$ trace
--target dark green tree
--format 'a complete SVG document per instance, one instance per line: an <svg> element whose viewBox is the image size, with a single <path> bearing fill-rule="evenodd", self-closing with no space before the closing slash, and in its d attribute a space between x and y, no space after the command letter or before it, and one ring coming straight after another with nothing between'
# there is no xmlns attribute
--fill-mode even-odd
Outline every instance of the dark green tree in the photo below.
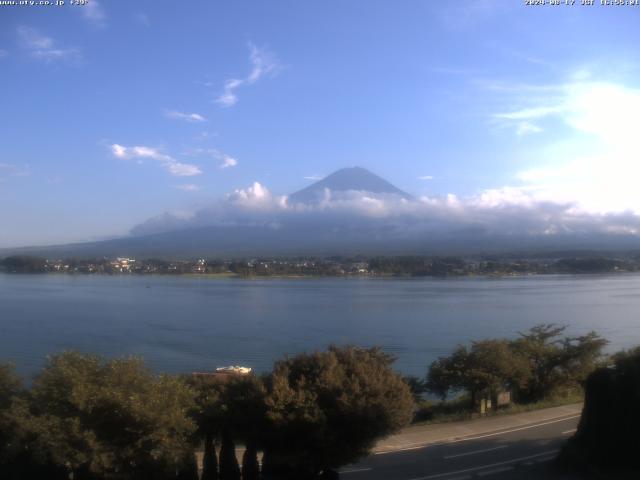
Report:
<svg viewBox="0 0 640 480"><path fill-rule="evenodd" d="M562 337L565 327L547 323L532 328L515 340L495 339L472 342L471 347L459 346L448 356L439 358L431 364L427 377L427 390L444 398L450 393L466 392L470 395L471 406L475 407L480 395L485 398L493 398L500 390L508 390L514 393L516 400L524 402L538 401L565 391L579 389L589 373L599 365L602 359L602 350L607 342L594 332L575 337Z"/></svg>
<svg viewBox="0 0 640 480"><path fill-rule="evenodd" d="M151 474L157 478L164 478L176 473L193 450L191 440L196 427L186 413L192 406L194 392L179 379L165 375L155 376L145 369L140 359L133 358L105 361L98 357L71 352L53 357L34 383L31 394L33 429L37 435L37 447L44 452L53 464L63 466L77 478L109 477L142 478Z"/></svg>
<svg viewBox="0 0 640 480"><path fill-rule="evenodd" d="M429 371L427 385L431 392L444 397L452 390L457 391L464 390L470 395L471 407L474 408L480 398L494 399L500 391L509 390L520 387L528 381L529 369L525 358L517 353L507 340L485 340L472 343L470 350L463 346L458 347L451 356L440 358L432 364Z"/></svg>
<svg viewBox="0 0 640 480"><path fill-rule="evenodd" d="M191 411L191 415L197 426L197 434L204 444L204 450L202 480L218 480L218 461L215 448L215 441L217 437L221 432L223 411L220 396L220 382L214 376L204 375L193 375L185 378L189 386L196 392L194 408Z"/></svg>
<svg viewBox="0 0 640 480"><path fill-rule="evenodd" d="M560 337L567 327L553 324L542 324L532 327L528 332L520 333L520 338L513 343L515 347L528 361L531 374L529 381L525 387L520 390L519 398L525 401L538 401L550 395L564 381L561 369L563 362L563 357L560 345L561 341Z"/></svg>
<svg viewBox="0 0 640 480"><path fill-rule="evenodd" d="M608 342L594 332L579 337L561 337L567 327L553 324L542 324L531 328L528 332L520 334L520 338L513 342L513 346L519 354L526 358L529 364L530 373L528 382L518 392L519 399L526 402L538 401L554 395L563 390L580 388L589 373L594 370L602 358L602 350Z"/></svg>
<svg viewBox="0 0 640 480"><path fill-rule="evenodd" d="M182 464L179 468L176 476L176 480L199 480L197 460L193 452L183 459Z"/></svg>
<svg viewBox="0 0 640 480"><path fill-rule="evenodd" d="M605 360L602 354L603 349L609 342L593 331L581 336L564 338L562 344L562 368L566 377L566 382L570 385L583 385L590 373L603 364Z"/></svg>
<svg viewBox="0 0 640 480"><path fill-rule="evenodd" d="M31 468L33 462L31 457L28 453L28 428L29 414L26 399L26 393L19 378L15 373L12 365L6 364L0 364L0 478L7 479L18 479L24 477L28 477L30 473L35 473Z"/></svg>
<svg viewBox="0 0 640 480"><path fill-rule="evenodd" d="M229 475L234 478L239 468L235 454L235 449L230 446L238 442L244 445L246 449L243 460L247 466L246 475L250 474L253 465L257 463L257 451L261 443L266 419L265 390L263 380L253 375L234 375L221 377L205 375L191 376L188 381L197 392L194 417L199 427L199 434L204 437L205 455L203 476L207 479L214 478L215 464L215 453L212 440L219 437L223 440L220 453L220 477ZM212 463L208 466L207 459ZM234 451L233 455L228 453Z"/></svg>
<svg viewBox="0 0 640 480"><path fill-rule="evenodd" d="M267 398L268 440L264 446L263 472L287 474L293 479L315 478L322 473L355 461L368 453L377 440L397 431L411 421L414 406L413 397L407 384L391 368L393 358L376 348L368 349L332 346L327 351L300 355L277 362L269 381Z"/></svg>
<svg viewBox="0 0 640 480"><path fill-rule="evenodd" d="M240 480L241 476L240 472L240 468L237 460L235 446L231 433L226 428L222 434L220 454L219 476L220 480Z"/></svg>
<svg viewBox="0 0 640 480"><path fill-rule="evenodd" d="M422 400L422 396L427 390L426 382L422 379L415 376L406 376L403 378L409 387L414 397L414 401L418 404Z"/></svg>
<svg viewBox="0 0 640 480"><path fill-rule="evenodd" d="M266 392L263 381L254 375L238 375L230 378L220 386L220 396L224 412L222 420L225 429L235 441L242 442L246 448L243 458L243 476L248 479L254 467L258 465L257 450L263 441L263 435L266 425Z"/></svg>
<svg viewBox="0 0 640 480"><path fill-rule="evenodd" d="M259 480L260 476L260 469L257 454L258 453L255 444L248 444L243 454L242 465L242 480Z"/></svg>
<svg viewBox="0 0 640 480"><path fill-rule="evenodd" d="M205 435L204 444L203 463L202 480L218 480L218 465L213 436L212 434Z"/></svg>
<svg viewBox="0 0 640 480"><path fill-rule="evenodd" d="M23 392L23 387L20 378L15 374L13 365L9 364L0 364L0 410L3 411L10 407L15 398L19 397Z"/></svg>
<svg viewBox="0 0 640 480"><path fill-rule="evenodd" d="M46 261L44 258L20 255L6 257L0 262L0 266L4 268L7 272L14 273L41 273L46 271Z"/></svg>
<svg viewBox="0 0 640 480"><path fill-rule="evenodd" d="M466 388L466 381L465 377L469 354L468 349L463 346L458 346L451 355L439 358L431 364L427 375L426 388L431 393L440 397L444 400L449 394L453 390Z"/></svg>

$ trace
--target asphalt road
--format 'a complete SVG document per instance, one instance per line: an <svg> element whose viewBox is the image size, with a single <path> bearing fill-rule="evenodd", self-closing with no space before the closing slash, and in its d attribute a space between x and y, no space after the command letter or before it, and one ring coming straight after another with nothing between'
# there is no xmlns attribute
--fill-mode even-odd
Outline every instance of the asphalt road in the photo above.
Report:
<svg viewBox="0 0 640 480"><path fill-rule="evenodd" d="M554 479L573 479L577 478L557 474L550 467L562 444L574 433L579 419L578 414L566 418L551 420L537 424L462 438L452 442L373 455L356 464L341 469L341 479L348 480L465 480L485 478L492 480L515 479L521 480Z"/></svg>

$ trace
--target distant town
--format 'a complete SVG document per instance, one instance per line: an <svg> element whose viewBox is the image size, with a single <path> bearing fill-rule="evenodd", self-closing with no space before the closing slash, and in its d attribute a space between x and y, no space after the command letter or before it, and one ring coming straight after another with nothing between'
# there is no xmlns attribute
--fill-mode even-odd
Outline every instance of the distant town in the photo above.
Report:
<svg viewBox="0 0 640 480"><path fill-rule="evenodd" d="M482 257L478 258L404 256L365 257L361 256L350 257L304 258L201 259L185 260L139 259L126 257L89 259L48 259L24 255L10 256L0 260L0 273L53 273L127 275L164 274L181 274L239 277L314 276L397 276L401 277L494 276L510 276L544 274L587 274L633 272L640 271L640 254L617 258L594 256L573 256L517 258Z"/></svg>

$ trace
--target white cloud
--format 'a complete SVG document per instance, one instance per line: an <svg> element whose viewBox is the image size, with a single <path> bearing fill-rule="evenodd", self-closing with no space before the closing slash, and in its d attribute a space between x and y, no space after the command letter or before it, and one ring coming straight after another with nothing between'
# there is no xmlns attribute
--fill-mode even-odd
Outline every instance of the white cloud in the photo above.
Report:
<svg viewBox="0 0 640 480"><path fill-rule="evenodd" d="M194 184L182 184L180 185L175 185L174 188L182 190L188 192L195 192L200 190L200 187Z"/></svg>
<svg viewBox="0 0 640 480"><path fill-rule="evenodd" d="M453 194L407 200L395 195L374 195L364 192L327 192L323 201L313 204L289 203L287 197L272 194L262 183L254 182L250 187L236 190L221 201L180 218L170 215L157 217L133 229L138 234L154 233L174 229L214 225L241 225L286 226L297 229L322 225L329 231L346 227L347 231L370 232L394 236L445 234L467 239L474 245L479 235L514 235L518 238L525 236L622 234L627 235L640 235L640 216L628 212L603 214L587 212L570 203L549 202L535 191L524 188L508 187L486 190L469 197L460 197Z"/></svg>
<svg viewBox="0 0 640 480"><path fill-rule="evenodd" d="M434 176L429 175L425 175L423 176L419 176L418 179L427 181L429 180L433 180L434 178Z"/></svg>
<svg viewBox="0 0 640 480"><path fill-rule="evenodd" d="M194 176L202 174L201 170L198 166L190 164L186 164L174 161L170 163L165 164L164 167L169 173L175 176Z"/></svg>
<svg viewBox="0 0 640 480"><path fill-rule="evenodd" d="M237 160L225 154L221 154L223 155L223 163L218 167L222 169L228 168L232 168L236 166L237 166L238 162Z"/></svg>
<svg viewBox="0 0 640 480"><path fill-rule="evenodd" d="M516 127L516 135L521 137L526 135L531 134L539 133L543 131L543 129L535 124L525 121L518 123Z"/></svg>
<svg viewBox="0 0 640 480"><path fill-rule="evenodd" d="M616 83L592 81L590 76L581 73L572 77L577 80L563 85L560 94L553 93L555 104L551 104L549 98L538 98L539 106L535 105L495 116L511 123L516 129L516 134L539 133L543 130L537 125L521 123L529 119L535 119L539 122L557 121L556 131L562 132L563 140L561 144L539 142L538 163L522 170L516 176L526 193L536 200L561 203L572 203L576 208L593 213L605 213L629 211L640 214L640 193L636 180L640 175L640 137L637 133L637 126L640 122L640 90Z"/></svg>
<svg viewBox="0 0 640 480"><path fill-rule="evenodd" d="M91 0L80 8L80 9L84 17L91 23L96 26L101 27L105 27L106 25L107 16L106 13L99 2L96 0Z"/></svg>
<svg viewBox="0 0 640 480"><path fill-rule="evenodd" d="M133 159L148 159L158 161L164 169L172 175L177 176L194 176L202 174L201 170L197 165L182 163L170 156L161 152L156 148L144 146L139 146L127 147L117 144L112 144L110 147L113 155L117 158L126 160Z"/></svg>
<svg viewBox="0 0 640 480"><path fill-rule="evenodd" d="M315 174L313 175L302 177L307 180L318 181L323 179L324 177L324 175Z"/></svg>
<svg viewBox="0 0 640 480"><path fill-rule="evenodd" d="M206 121L206 118L200 114L196 113L186 113L175 111L168 111L164 113L167 118L182 120L189 122L202 122Z"/></svg>
<svg viewBox="0 0 640 480"><path fill-rule="evenodd" d="M269 190L258 182L254 182L252 186L251 186L246 189L237 189L229 196L233 200L257 200L262 201L271 198Z"/></svg>
<svg viewBox="0 0 640 480"><path fill-rule="evenodd" d="M33 57L44 61L48 63L58 61L62 61L75 62L81 60L81 52L76 48L59 48L53 39L45 36L41 34L36 30L31 27L21 26L17 29L20 45Z"/></svg>
<svg viewBox="0 0 640 480"><path fill-rule="evenodd" d="M251 71L245 78L239 79L235 78L227 80L224 85L224 92L217 97L216 102L225 107L230 107L236 104L238 100L236 90L240 87L251 85L255 83L264 76L275 73L280 67L277 61L273 55L265 49L260 49L250 42L249 46L250 52L250 60L252 67Z"/></svg>
<svg viewBox="0 0 640 480"><path fill-rule="evenodd" d="M522 120L542 118L550 115L562 112L565 108L562 106L540 106L542 107L527 108L505 113L497 113L494 118L510 120Z"/></svg>
<svg viewBox="0 0 640 480"><path fill-rule="evenodd" d="M257 212L261 214L265 213L269 214L274 211L284 211L287 207L286 196L275 196L263 185L256 181L249 187L245 189L237 189L232 193L227 196L226 201L227 207L233 208L227 212L233 215L233 211L246 213Z"/></svg>
<svg viewBox="0 0 640 480"><path fill-rule="evenodd" d="M224 91L216 100L217 103L223 106L228 107L235 105L237 103L238 99L237 95L234 93L235 89L244 84L244 80L232 79L225 82L225 87Z"/></svg>
<svg viewBox="0 0 640 480"><path fill-rule="evenodd" d="M213 158L222 162L219 166L220 169L232 168L238 165L239 161L235 158L220 150L213 148L196 148L187 150L184 154L189 156L196 157L209 157Z"/></svg>

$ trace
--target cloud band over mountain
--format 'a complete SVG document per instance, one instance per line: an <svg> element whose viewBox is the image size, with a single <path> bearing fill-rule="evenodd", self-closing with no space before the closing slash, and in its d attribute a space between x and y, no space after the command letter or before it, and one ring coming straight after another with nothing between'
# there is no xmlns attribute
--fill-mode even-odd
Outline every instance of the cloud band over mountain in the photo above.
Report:
<svg viewBox="0 0 640 480"><path fill-rule="evenodd" d="M630 211L598 213L585 210L573 202L560 203L538 198L534 192L511 188L487 190L477 195L462 198L454 195L407 198L397 194L351 190L337 191L325 190L324 197L313 203L297 203L288 196L272 194L264 185L257 182L248 188L236 190L225 198L209 206L181 216L166 213L137 226L131 231L135 235L144 235L177 230L213 226L261 226L273 229L306 228L309 224L336 232L345 229L376 233L390 238L409 237L414 238L432 235L462 235L472 242L475 235L546 237L577 236L598 234L608 236L636 236L640 231L640 216Z"/></svg>

